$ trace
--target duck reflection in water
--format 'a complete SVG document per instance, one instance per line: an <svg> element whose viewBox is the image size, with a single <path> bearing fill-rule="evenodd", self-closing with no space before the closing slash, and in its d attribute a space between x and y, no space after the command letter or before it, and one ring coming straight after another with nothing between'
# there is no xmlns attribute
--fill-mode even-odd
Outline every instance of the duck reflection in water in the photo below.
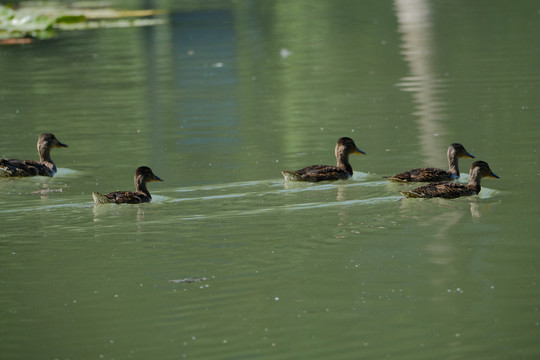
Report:
<svg viewBox="0 0 540 360"><path fill-rule="evenodd" d="M115 217L124 217L129 218L133 217L136 208L135 219L137 223L139 232L142 231L141 224L144 220L145 216L144 206L135 206L136 207L131 206L127 207L119 206L93 206L93 211L94 217L93 221L96 223L98 222L110 220L112 215Z"/></svg>

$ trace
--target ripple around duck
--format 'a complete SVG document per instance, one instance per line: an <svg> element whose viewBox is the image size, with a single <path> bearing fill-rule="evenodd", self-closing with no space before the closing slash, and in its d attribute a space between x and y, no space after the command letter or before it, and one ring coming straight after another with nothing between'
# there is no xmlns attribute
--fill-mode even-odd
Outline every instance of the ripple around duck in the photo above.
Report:
<svg viewBox="0 0 540 360"><path fill-rule="evenodd" d="M73 177L78 176L83 173L81 171L68 168L57 168L57 172L55 175L55 177L62 177L60 178L67 177Z"/></svg>
<svg viewBox="0 0 540 360"><path fill-rule="evenodd" d="M352 206L366 204L373 204L394 201L401 197L395 191L390 194L381 187L387 183L378 179L374 181L355 181L355 180L319 183L302 183L288 184L283 181L267 180L218 184L172 189L161 189L153 194L152 204L143 204L140 208L159 206L161 211L165 211L159 221L163 223L208 219L232 219L261 214L267 214L273 216L285 211L299 211L320 208L330 208L338 206Z"/></svg>
<svg viewBox="0 0 540 360"><path fill-rule="evenodd" d="M262 180L264 181L259 181L239 182L219 184L200 186L186 187L179 189L173 191L177 192L183 192L204 191L208 191L225 189L242 187L257 186L265 184L275 183L267 180Z"/></svg>
<svg viewBox="0 0 540 360"><path fill-rule="evenodd" d="M397 201L403 198L400 196L390 196L386 197L381 197L365 199L353 200L338 201L334 202L297 204L287 205L283 206L283 208L291 210L308 209L325 207L346 206L361 204L370 204L368 205Z"/></svg>
<svg viewBox="0 0 540 360"><path fill-rule="evenodd" d="M20 212L39 211L47 211L57 209L67 209L71 208L76 209L89 208L93 205L90 203L60 203L58 204L53 204L27 207L25 206L19 208L13 209L0 210L0 213L16 213Z"/></svg>
<svg viewBox="0 0 540 360"><path fill-rule="evenodd" d="M156 206L181 203L191 204L186 209L198 210L182 219L188 220L213 217L242 216L267 212L282 211L294 211L318 208L328 208L340 206L369 205L397 201L403 199L399 191L413 187L422 186L422 184L400 184L390 183L377 177L373 180L366 179L374 174L365 174L359 177L365 180L353 179L346 181L311 183L296 182L292 183L281 181L267 180L218 184L168 190L163 189L153 194L152 204L144 204L140 206ZM95 206L89 195L79 195L75 197L61 197L53 194L63 189L43 189L31 193L28 189L34 189L35 179L30 179L27 183L17 182L17 188L7 189L6 194L31 195L17 205L6 209L0 209L0 213L11 213L49 210L91 208ZM493 197L500 191L484 187L478 196L481 199L488 199ZM49 191L51 197L46 204L40 202L36 204L34 197L41 194L42 198L49 196ZM334 192L347 190L347 197L336 200ZM213 205L204 214L200 214L199 206L210 203ZM63 175L76 173L76 171L66 171ZM316 201L304 201L309 197ZM460 200L467 201L472 198L468 197ZM288 196L287 200L283 199L284 194ZM181 196L174 198L174 193ZM320 191L321 195L313 196ZM460 179L461 183L467 179ZM9 186L9 181L4 184Z"/></svg>
<svg viewBox="0 0 540 360"><path fill-rule="evenodd" d="M215 200L220 199L235 198L244 197L248 194L242 193L240 194L235 194L217 195L213 195L197 197L186 198L174 199L169 200L169 202L182 202L186 201L205 200Z"/></svg>
<svg viewBox="0 0 540 360"><path fill-rule="evenodd" d="M192 196L179 198L170 198L166 201L164 196L161 200L164 202L179 202L205 200L212 200L248 197L259 197L267 195L279 195L287 193L291 193L314 192L334 190L338 188L346 187L350 188L355 187L376 187L386 184L386 181L366 182L352 182L354 181L327 183L296 183L292 184L284 182L266 181L258 181L260 182L222 184L210 186L176 189L172 191L177 193L192 194ZM238 191L234 193L215 193L224 190L233 188L246 191ZM205 194L208 192L212 192L212 194ZM264 185L264 189L260 188ZM153 195L155 199L158 197Z"/></svg>

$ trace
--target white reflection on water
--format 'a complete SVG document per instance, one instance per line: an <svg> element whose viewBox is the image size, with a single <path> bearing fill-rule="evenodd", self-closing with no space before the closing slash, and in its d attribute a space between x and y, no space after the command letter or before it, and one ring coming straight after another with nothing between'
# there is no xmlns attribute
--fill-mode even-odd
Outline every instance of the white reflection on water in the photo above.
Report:
<svg viewBox="0 0 540 360"><path fill-rule="evenodd" d="M70 177L74 177L79 176L81 172L78 170L76 170L68 168L62 168L58 167L57 169L57 173L55 175L56 178Z"/></svg>
<svg viewBox="0 0 540 360"><path fill-rule="evenodd" d="M427 164L433 164L440 163L445 157L445 153L441 151L441 139L437 137L445 134L445 130L441 123L443 105L437 95L440 84L433 69L432 23L430 17L430 2L426 0L394 0L395 8L398 21L398 27L402 40L402 54L410 69L410 75L401 79L401 83L397 84L404 91L410 91L417 105L417 110L414 114L418 116L418 136Z"/></svg>

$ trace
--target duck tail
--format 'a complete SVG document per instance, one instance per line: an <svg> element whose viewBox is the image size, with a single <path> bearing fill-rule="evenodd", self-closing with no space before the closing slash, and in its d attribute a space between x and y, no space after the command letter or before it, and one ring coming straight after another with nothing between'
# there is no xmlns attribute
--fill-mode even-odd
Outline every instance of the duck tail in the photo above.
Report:
<svg viewBox="0 0 540 360"><path fill-rule="evenodd" d="M408 182L407 180L396 176L397 175L393 175L391 176L386 176L382 178L385 179L385 180L393 182L402 183Z"/></svg>
<svg viewBox="0 0 540 360"><path fill-rule="evenodd" d="M296 173L291 171L286 170L282 170L281 172L284 177L285 181L304 181L302 177Z"/></svg>
<svg viewBox="0 0 540 360"><path fill-rule="evenodd" d="M107 204L111 203L111 200L109 198L102 194L97 192L93 192L92 194L95 204Z"/></svg>
<svg viewBox="0 0 540 360"><path fill-rule="evenodd" d="M425 197L417 193L410 191L402 191L401 194L407 198L422 198Z"/></svg>

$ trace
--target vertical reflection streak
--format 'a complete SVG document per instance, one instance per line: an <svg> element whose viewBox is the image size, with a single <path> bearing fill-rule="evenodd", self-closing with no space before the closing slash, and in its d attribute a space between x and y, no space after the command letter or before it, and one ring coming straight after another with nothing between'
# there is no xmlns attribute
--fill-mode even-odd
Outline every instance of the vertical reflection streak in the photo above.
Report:
<svg viewBox="0 0 540 360"><path fill-rule="evenodd" d="M421 148L426 158L426 164L435 165L440 163L446 158L444 149L437 137L445 133L440 121L442 113L441 109L443 104L437 98L438 81L432 68L433 53L432 48L432 24L430 20L430 4L428 0L394 0L396 14L398 21L398 30L402 38L402 54L410 69L410 76L402 78L398 85L404 91L411 92L416 105L416 111L418 126L418 137Z"/></svg>

